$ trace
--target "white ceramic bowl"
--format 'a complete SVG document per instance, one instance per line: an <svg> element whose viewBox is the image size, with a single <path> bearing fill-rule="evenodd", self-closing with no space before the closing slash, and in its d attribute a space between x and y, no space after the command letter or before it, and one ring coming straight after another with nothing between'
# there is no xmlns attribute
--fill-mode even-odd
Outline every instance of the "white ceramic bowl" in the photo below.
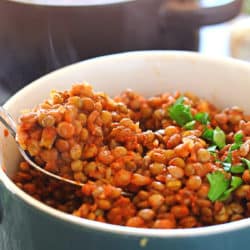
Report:
<svg viewBox="0 0 250 250"><path fill-rule="evenodd" d="M7 175L0 168L0 210L2 210L2 220L0 224L0 250L41 250L45 249L62 250L70 249L75 250L82 249L83 241L87 250L102 249L142 249L182 249L190 250L201 249L222 249L232 250L237 248L242 249L248 242L248 236L250 232L250 220L246 219L236 222L220 225L195 229L161 230L128 228L80 219L53 209L37 201L19 189L9 178L16 172L19 156L14 140L3 136L3 127L0 126L0 162L7 170ZM250 113L249 99L250 87L250 64L230 59L206 57L195 53L156 51L147 52L132 52L102 57L78 63L52 73L39 79L18 92L5 105L14 118L18 117L22 109L30 108L44 100L48 96L51 89L63 90L69 89L72 84L86 81L92 84L95 90L103 91L111 95L117 94L128 87L147 96L168 91L190 91L207 99L221 108L229 106L238 105Z"/></svg>

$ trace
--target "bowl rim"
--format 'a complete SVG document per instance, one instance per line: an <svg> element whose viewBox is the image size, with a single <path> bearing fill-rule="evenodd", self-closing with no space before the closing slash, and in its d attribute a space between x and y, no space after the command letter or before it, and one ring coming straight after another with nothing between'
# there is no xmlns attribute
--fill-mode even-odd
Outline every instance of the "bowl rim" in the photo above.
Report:
<svg viewBox="0 0 250 250"><path fill-rule="evenodd" d="M19 4L27 5L31 6L35 6L54 7L103 7L124 4L129 2L133 2L138 0L109 0L108 2L104 3L83 3L83 1L74 1L70 3L65 3L55 2L58 0L53 0L53 3L48 2L44 2L41 0L37 0L34 2L29 1L31 0L7 0L7 1Z"/></svg>
<svg viewBox="0 0 250 250"><path fill-rule="evenodd" d="M144 229L121 226L98 222L80 218L60 211L48 206L41 202L30 196L13 183L13 182L0 166L0 184L4 185L8 191L20 199L31 207L47 215L65 222L73 224L81 228L86 228L101 232L111 233L114 235L124 235L145 238L182 238L187 237L216 235L243 229L250 228L250 218L246 218L238 221L217 225L196 228L186 229ZM223 57L219 57L203 55L195 52L177 51L164 51L159 50L155 51L135 51L103 56L82 61L62 68L45 75L42 77L32 82L20 90L7 101L3 106L8 109L9 106L13 106L15 102L15 97L19 95L24 91L28 91L40 84L45 80L69 72L73 69L78 67L80 69L83 65L108 60L112 60L113 58L146 57L160 57L161 56L185 58L189 60L204 61L209 63L214 62L233 65L235 67L243 68L250 71L250 64L239 60Z"/></svg>

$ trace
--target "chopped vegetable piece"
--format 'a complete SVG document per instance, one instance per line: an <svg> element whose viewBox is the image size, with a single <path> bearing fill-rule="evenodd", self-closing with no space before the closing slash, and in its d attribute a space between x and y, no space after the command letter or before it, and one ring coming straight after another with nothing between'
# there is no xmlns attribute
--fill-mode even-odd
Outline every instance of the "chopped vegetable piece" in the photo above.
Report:
<svg viewBox="0 0 250 250"><path fill-rule="evenodd" d="M233 188L234 188L234 190L240 186L243 182L241 178L236 176L233 176L231 182L230 186Z"/></svg>
<svg viewBox="0 0 250 250"><path fill-rule="evenodd" d="M226 137L224 131L219 128L220 127L216 127L215 131L214 129L213 137L213 141L215 144L216 145L217 145L219 149L222 149L226 144Z"/></svg>
<svg viewBox="0 0 250 250"><path fill-rule="evenodd" d="M231 151L232 151L236 150L240 148L240 145L235 143L231 145L230 150Z"/></svg>
<svg viewBox="0 0 250 250"><path fill-rule="evenodd" d="M224 194L220 197L219 198L220 201L224 201L228 199L231 193L239 187L243 182L241 178L237 176L232 176L232 179L230 185L231 187L223 193Z"/></svg>
<svg viewBox="0 0 250 250"><path fill-rule="evenodd" d="M237 165L231 166L230 171L232 173L236 174L243 173L245 169L245 166L241 164L242 165Z"/></svg>
<svg viewBox="0 0 250 250"><path fill-rule="evenodd" d="M231 151L239 149L243 142L243 135L242 133L238 133L234 135L234 139L235 143L231 145L230 150Z"/></svg>
<svg viewBox="0 0 250 250"><path fill-rule="evenodd" d="M183 104L184 100L184 96L180 96L175 102L174 105Z"/></svg>
<svg viewBox="0 0 250 250"><path fill-rule="evenodd" d="M213 141L214 133L213 129L210 129L206 128L203 133L202 136L203 139L207 140L212 142Z"/></svg>
<svg viewBox="0 0 250 250"><path fill-rule="evenodd" d="M218 157L217 152L217 147L218 146L214 145L209 147L208 146L207 151L211 152L209 153L214 156L216 161Z"/></svg>
<svg viewBox="0 0 250 250"><path fill-rule="evenodd" d="M210 189L208 194L208 198L213 202L219 199L222 194L227 190L230 184L230 180L226 179L223 173L219 171L215 171L215 172L208 174L207 173L207 178L210 184Z"/></svg>
<svg viewBox="0 0 250 250"><path fill-rule="evenodd" d="M172 120L176 121L177 124L181 126L183 126L187 123L193 120L193 117L190 110L190 106L186 105L183 104L184 100L184 98L183 96L176 100L176 101L169 109L169 115Z"/></svg>
<svg viewBox="0 0 250 250"><path fill-rule="evenodd" d="M223 167L225 171L229 172L231 170L232 164L227 162L222 162Z"/></svg>
<svg viewBox="0 0 250 250"><path fill-rule="evenodd" d="M207 150L212 153L216 153L218 151L216 150L217 146L215 145L208 147Z"/></svg>
<svg viewBox="0 0 250 250"><path fill-rule="evenodd" d="M225 171L229 172L232 166L232 153L230 150L227 155L227 156L223 162L221 162L223 166Z"/></svg>
<svg viewBox="0 0 250 250"><path fill-rule="evenodd" d="M184 127L185 129L190 130L194 129L194 127L196 123L196 121L194 120L192 121L191 121L185 124Z"/></svg>
<svg viewBox="0 0 250 250"><path fill-rule="evenodd" d="M209 122L210 121L208 113L202 112L198 113L194 116L194 118L195 120L200 122L202 124L207 125Z"/></svg>
<svg viewBox="0 0 250 250"><path fill-rule="evenodd" d="M249 160L245 158L241 158L241 161L246 164L249 169L250 169L250 160Z"/></svg>
<svg viewBox="0 0 250 250"><path fill-rule="evenodd" d="M236 133L234 136L235 143L240 144L244 143L243 142L243 134L241 133Z"/></svg>

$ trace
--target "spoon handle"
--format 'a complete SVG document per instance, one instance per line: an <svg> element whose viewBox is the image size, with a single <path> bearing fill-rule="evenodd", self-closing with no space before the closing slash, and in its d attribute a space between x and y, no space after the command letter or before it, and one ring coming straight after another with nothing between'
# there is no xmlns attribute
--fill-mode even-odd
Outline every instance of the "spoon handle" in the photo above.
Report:
<svg viewBox="0 0 250 250"><path fill-rule="evenodd" d="M80 183L76 183L75 181L66 179L60 176L54 174L48 171L47 171L36 164L30 157L20 146L17 141L16 141L18 148L21 154L24 158L31 166L35 168L39 171L42 172L48 176L55 178L62 181L66 181L67 182L76 185L81 186L84 184ZM5 127L14 139L16 139L16 124L14 120L8 112L4 107L0 106L0 121Z"/></svg>
<svg viewBox="0 0 250 250"><path fill-rule="evenodd" d="M0 123L1 121L11 135L15 138L16 136L16 125L13 119L9 113L8 113L4 107L0 106Z"/></svg>

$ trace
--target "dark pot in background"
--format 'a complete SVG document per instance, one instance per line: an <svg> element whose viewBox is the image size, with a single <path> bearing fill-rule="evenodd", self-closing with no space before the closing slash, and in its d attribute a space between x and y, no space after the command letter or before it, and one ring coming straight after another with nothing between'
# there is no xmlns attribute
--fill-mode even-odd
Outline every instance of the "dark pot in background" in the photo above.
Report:
<svg viewBox="0 0 250 250"><path fill-rule="evenodd" d="M184 50L196 50L198 45L198 28L203 25L222 22L230 19L239 13L241 6L241 0L229 0L219 1L218 6L211 6L207 7L182 3L186 1L177 2L173 0L124 0L109 4L87 5L79 1L70 1L79 5L54 5L30 4L25 0L12 1L8 0L1 0L0 5L0 58L1 62L0 73L0 92L4 95L0 97L0 104L9 95L13 93L26 84L42 75L60 67L91 57L124 51L137 50L167 49Z"/></svg>

